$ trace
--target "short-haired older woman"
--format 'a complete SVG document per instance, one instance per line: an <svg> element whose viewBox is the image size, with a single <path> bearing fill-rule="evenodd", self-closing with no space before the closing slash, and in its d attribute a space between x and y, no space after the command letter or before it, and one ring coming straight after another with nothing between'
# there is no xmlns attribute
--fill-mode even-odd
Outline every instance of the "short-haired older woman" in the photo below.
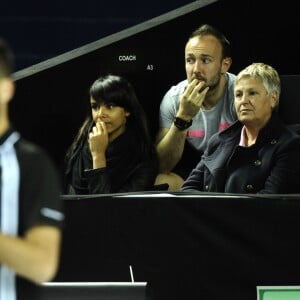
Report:
<svg viewBox="0 0 300 300"><path fill-rule="evenodd" d="M234 124L222 132L215 135L210 139L208 146L201 160L181 187L181 191L204 191L209 192L277 194L292 193L300 193L300 137L288 129L279 118L276 108L278 106L281 88L279 75L273 67L263 63L253 63L240 72L236 77L234 93L235 103L238 119Z"/></svg>

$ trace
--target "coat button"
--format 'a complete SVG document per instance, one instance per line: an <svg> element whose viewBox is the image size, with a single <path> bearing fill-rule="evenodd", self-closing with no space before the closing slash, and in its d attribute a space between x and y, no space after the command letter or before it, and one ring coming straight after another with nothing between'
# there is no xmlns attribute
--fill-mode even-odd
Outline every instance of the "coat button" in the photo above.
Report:
<svg viewBox="0 0 300 300"><path fill-rule="evenodd" d="M249 192L253 191L254 189L253 185L249 184L246 186L246 190Z"/></svg>
<svg viewBox="0 0 300 300"><path fill-rule="evenodd" d="M277 143L277 140L276 139L272 139L270 143L271 144L273 145Z"/></svg>
<svg viewBox="0 0 300 300"><path fill-rule="evenodd" d="M255 166L260 166L262 164L261 160L255 160L254 163Z"/></svg>

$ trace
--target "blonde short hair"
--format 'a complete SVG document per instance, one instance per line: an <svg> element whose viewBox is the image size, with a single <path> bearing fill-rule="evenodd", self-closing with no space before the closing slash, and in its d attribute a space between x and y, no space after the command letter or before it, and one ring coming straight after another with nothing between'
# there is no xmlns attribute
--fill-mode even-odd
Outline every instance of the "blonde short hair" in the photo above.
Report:
<svg viewBox="0 0 300 300"><path fill-rule="evenodd" d="M259 63L253 63L238 73L237 77L236 75L235 83L238 83L242 78L246 77L250 77L254 79L260 80L263 84L268 94L268 95L275 94L277 95L277 105L278 105L280 93L281 93L281 85L280 78L278 72L271 66L263 63L257 62Z"/></svg>

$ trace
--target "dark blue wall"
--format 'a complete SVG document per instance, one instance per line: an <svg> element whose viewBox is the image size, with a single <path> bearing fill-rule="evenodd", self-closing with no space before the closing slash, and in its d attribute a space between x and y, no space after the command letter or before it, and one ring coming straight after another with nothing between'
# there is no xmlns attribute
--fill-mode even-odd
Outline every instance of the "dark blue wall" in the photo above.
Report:
<svg viewBox="0 0 300 300"><path fill-rule="evenodd" d="M0 12L0 35L7 39L15 51L16 55L16 70L24 68L96 40L167 12L194 1L188 0L154 0L148 1L126 0L111 0L107 1L95 0L80 1L66 0L52 0L36 1L38 0L20 1L13 0L9 1L2 1Z"/></svg>
<svg viewBox="0 0 300 300"><path fill-rule="evenodd" d="M13 0L9 1L2 1L0 13L0 35L7 39L15 51L16 55L16 71L53 57L127 28L192 2L191 0L155 0L149 1L127 0L111 0L107 1L95 0L80 1L62 0L51 0L39 1L35 0L21 1ZM208 20L223 29L232 42L234 49L234 56L239 68L239 61L248 63L247 58L264 58L266 62L271 63L285 74L294 74L300 72L300 65L297 60L300 50L298 39L300 31L297 2L293 0L288 0L281 2L275 2L255 0L240 1L228 0L222 0L224 9L214 10L212 15L203 14L199 19L199 24ZM253 48L258 50L259 55L253 52ZM251 50L251 53L247 52L247 48Z"/></svg>

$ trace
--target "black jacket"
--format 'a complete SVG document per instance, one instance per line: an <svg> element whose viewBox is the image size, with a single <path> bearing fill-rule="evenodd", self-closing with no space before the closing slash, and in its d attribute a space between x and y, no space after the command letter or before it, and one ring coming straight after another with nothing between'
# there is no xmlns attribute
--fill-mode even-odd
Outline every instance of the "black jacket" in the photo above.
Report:
<svg viewBox="0 0 300 300"><path fill-rule="evenodd" d="M106 168L92 169L92 158L89 149L88 140L84 141L74 154L69 163L66 173L68 183L67 194L96 194L113 193L153 190L154 182L158 172L158 161L154 149L152 156L147 157L143 154L139 144L133 132L126 128L126 131L111 143L109 145L106 152L107 164Z"/></svg>
<svg viewBox="0 0 300 300"><path fill-rule="evenodd" d="M199 163L186 180L181 189L183 191L201 191L216 192L239 193L266 193L271 194L300 193L300 137L285 127L283 123L279 120L275 113L266 126L260 132L255 144L250 147L243 147L239 146L241 131L243 124L238 121L224 131L213 136L210 140L207 149Z"/></svg>

